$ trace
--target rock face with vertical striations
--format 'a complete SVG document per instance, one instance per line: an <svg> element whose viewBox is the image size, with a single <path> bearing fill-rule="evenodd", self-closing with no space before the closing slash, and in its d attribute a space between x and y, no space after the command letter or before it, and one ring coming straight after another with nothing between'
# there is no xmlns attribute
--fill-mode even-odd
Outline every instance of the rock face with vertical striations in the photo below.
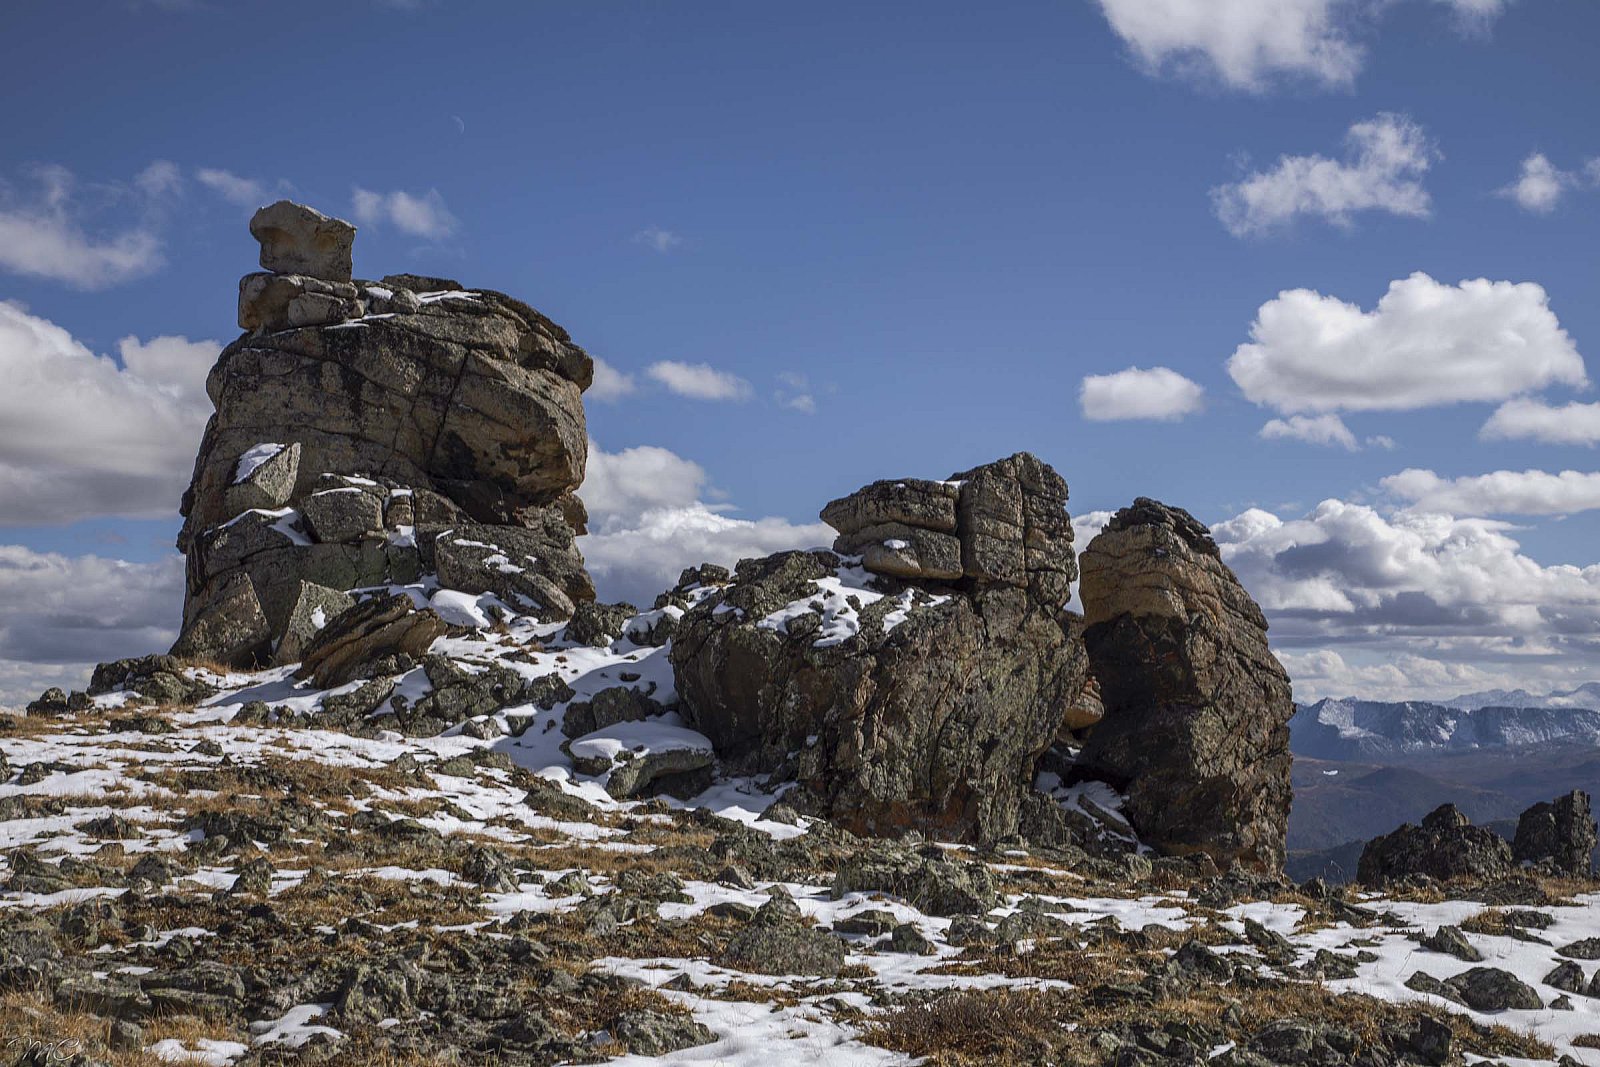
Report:
<svg viewBox="0 0 1600 1067"><path fill-rule="evenodd" d="M1543 864L1562 874L1589 875L1592 865L1592 855L1597 845L1597 825L1592 813L1589 794L1578 789L1553 801L1535 804L1521 814L1513 843L1513 858L1516 863Z"/></svg>
<svg viewBox="0 0 1600 1067"><path fill-rule="evenodd" d="M1186 512L1143 497L1116 514L1080 556L1085 646L1104 710L1080 756L1078 773L1108 782L1128 793L1126 812L1145 843L1170 854L1207 853L1218 862L1272 871L1282 867L1291 790L1288 722L1294 712L1288 675L1268 649L1265 616L1224 563L1207 529Z"/></svg>
<svg viewBox="0 0 1600 1067"><path fill-rule="evenodd" d="M252 221L265 271L245 276L240 285L239 324L246 332L222 352L206 384L217 411L208 424L184 502L179 547L187 557L187 591L181 648L185 654L243 665L262 661L261 642L247 639L237 617L265 619L268 658L277 654L305 584L338 591L415 583L425 574L441 572L441 585L472 594L494 593L517 610L560 620L594 592L575 542L587 518L575 491L583 479L588 447L581 394L592 381L593 363L560 327L524 303L492 290L469 290L450 280L404 274L369 283L351 279L352 225L285 201L263 208ZM443 566L436 551L442 538L450 545Z"/></svg>
<svg viewBox="0 0 1600 1067"><path fill-rule="evenodd" d="M731 583L709 589L679 622L670 651L683 715L714 744L725 767L771 773L800 787L785 798L855 831L888 836L915 828L943 838L990 842L1015 833L1039 756L1053 741L1085 681L1084 659L1064 611L1074 568L1066 484L1049 466L1025 452L942 481L881 481L828 505L821 514L840 534L833 551L790 552L740 563Z"/></svg>

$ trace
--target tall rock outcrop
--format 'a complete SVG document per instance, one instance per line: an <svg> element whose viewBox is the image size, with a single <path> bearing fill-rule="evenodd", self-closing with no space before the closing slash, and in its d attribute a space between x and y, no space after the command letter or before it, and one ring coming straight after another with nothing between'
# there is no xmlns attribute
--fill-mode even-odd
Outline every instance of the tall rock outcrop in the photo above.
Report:
<svg viewBox="0 0 1600 1067"><path fill-rule="evenodd" d="M284 642L295 618L325 617L348 589L411 583L432 572L444 588L497 595L520 611L561 619L594 593L574 541L586 518L575 491L584 477L587 441L581 394L592 381L592 361L559 326L522 302L492 290L465 289L454 281L403 274L368 283L350 278L354 226L285 200L260 210L251 223L265 269L240 280L238 320L245 333L222 352L206 383L214 407L182 506L185 522L177 543L188 559L184 628L174 652L242 664L294 657L309 635Z"/></svg>
<svg viewBox="0 0 1600 1067"><path fill-rule="evenodd" d="M821 516L840 533L833 551L790 552L740 563L729 584L694 590L697 601L676 627L671 656L684 716L711 739L725 766L797 782L792 801L858 833L891 834L914 828L945 838L989 842L1015 833L1039 755L1052 743L1085 682L1085 663L1063 608L1075 573L1066 483L1047 465L1025 452L939 482L911 479L875 483L824 508Z"/></svg>
<svg viewBox="0 0 1600 1067"><path fill-rule="evenodd" d="M1552 801L1535 804L1521 814L1513 842L1513 858L1516 863L1544 864L1558 873L1585 876L1591 872L1593 853L1597 844L1597 826L1592 811L1589 793L1575 790Z"/></svg>
<svg viewBox="0 0 1600 1067"><path fill-rule="evenodd" d="M1085 646L1104 709L1078 760L1079 774L1109 782L1127 793L1126 813L1145 842L1168 854L1206 852L1220 863L1270 870L1282 867L1291 790L1288 722L1294 712L1288 675L1268 649L1266 618L1226 565L1206 528L1184 511L1144 498L1116 514L1080 556Z"/></svg>

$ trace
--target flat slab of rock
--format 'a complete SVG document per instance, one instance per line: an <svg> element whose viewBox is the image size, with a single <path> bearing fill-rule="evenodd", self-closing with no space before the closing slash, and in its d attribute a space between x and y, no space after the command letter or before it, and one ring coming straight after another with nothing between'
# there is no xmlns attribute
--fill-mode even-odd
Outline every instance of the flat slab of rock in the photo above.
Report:
<svg viewBox="0 0 1600 1067"><path fill-rule="evenodd" d="M417 609L409 596L397 595L388 597L377 597L357 605L331 620L307 646L296 677L313 679L318 688L332 688L355 680L364 664L384 656L403 655L414 659L422 656L435 639L447 632L447 625L430 609Z"/></svg>
<svg viewBox="0 0 1600 1067"><path fill-rule="evenodd" d="M308 582L300 582L296 597L274 655L274 663L281 666L301 661L306 649L327 624L355 605L355 600L346 592Z"/></svg>
<svg viewBox="0 0 1600 1067"><path fill-rule="evenodd" d="M250 232L261 244L260 265L265 270L283 274L303 275L332 282L350 282L352 278L352 251L356 227L346 221L328 216L305 205L286 200L281 200L257 210L250 222Z"/></svg>

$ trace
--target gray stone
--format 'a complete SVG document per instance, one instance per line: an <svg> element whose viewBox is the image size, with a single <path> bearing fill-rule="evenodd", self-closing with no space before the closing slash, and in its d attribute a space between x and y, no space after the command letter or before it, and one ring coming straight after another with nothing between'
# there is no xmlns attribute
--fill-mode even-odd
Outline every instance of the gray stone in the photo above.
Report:
<svg viewBox="0 0 1600 1067"><path fill-rule="evenodd" d="M334 688L355 679L364 665L385 656L401 655L416 658L424 654L435 639L445 633L447 628L442 619L430 609L417 610L409 596L398 595L368 600L330 620L305 649L296 677L313 679L318 688Z"/></svg>
<svg viewBox="0 0 1600 1067"><path fill-rule="evenodd" d="M1576 963L1569 961L1562 961L1542 979L1544 984L1565 992L1583 994L1585 987L1585 978L1582 968Z"/></svg>
<svg viewBox="0 0 1600 1067"><path fill-rule="evenodd" d="M1465 815L1452 805L1443 805L1424 818L1420 826L1405 824L1389 834L1373 839L1363 848L1358 865L1357 880L1367 886L1380 887L1389 882L1421 876L1440 881L1462 878L1485 879L1507 874L1512 868L1510 847L1500 836L1485 828L1471 826Z"/></svg>
<svg viewBox="0 0 1600 1067"><path fill-rule="evenodd" d="M286 505L292 496L299 470L300 446L292 442L280 447L278 451L240 479L236 466L235 479L225 490L225 510L231 517L253 509L277 510Z"/></svg>
<svg viewBox="0 0 1600 1067"><path fill-rule="evenodd" d="M263 665L270 660L272 635L251 581L247 575L237 572L221 586L207 603L199 609L171 650L171 654L181 659L216 662L224 665L245 668Z"/></svg>
<svg viewBox="0 0 1600 1067"><path fill-rule="evenodd" d="M323 489L309 495L300 503L300 511L313 537L320 542L349 542L381 537L384 532L383 499L363 489L351 486Z"/></svg>
<svg viewBox="0 0 1600 1067"><path fill-rule="evenodd" d="M1492 1012L1515 1009L1520 1010L1540 1010L1544 1004L1534 989L1509 972L1499 968L1475 967L1445 981L1444 985L1454 990L1464 1004L1477 1011Z"/></svg>
<svg viewBox="0 0 1600 1067"><path fill-rule="evenodd" d="M300 661L307 646L328 622L355 605L355 599L343 591L303 581L298 584L298 592L274 654L274 663L281 666Z"/></svg>
<svg viewBox="0 0 1600 1067"><path fill-rule="evenodd" d="M1563 874L1588 875L1592 866L1592 856L1597 843L1597 826L1591 810L1589 794L1575 790L1551 802L1538 803L1524 811L1520 817L1513 845L1513 862L1546 865Z"/></svg>
<svg viewBox="0 0 1600 1067"><path fill-rule="evenodd" d="M709 1044L717 1040L715 1033L688 1014L673 1014L650 1010L632 1010L619 1014L609 1027L610 1035L635 1056L658 1057L689 1048Z"/></svg>
<svg viewBox="0 0 1600 1067"><path fill-rule="evenodd" d="M818 977L834 977L844 968L847 954L844 943L832 935L797 922L769 923L760 921L759 916L742 932L734 937L713 960L717 965L760 974Z"/></svg>
<svg viewBox="0 0 1600 1067"><path fill-rule="evenodd" d="M916 512L944 525L971 484L1016 501L1017 523L1006 531L973 517L969 525L991 531L996 544L1010 536L1018 567L1004 582L968 567L957 584L907 590L911 610L890 631L883 620L908 599L887 596L858 611L859 633L839 642L817 642L822 596L816 581L833 576L844 561L833 552L790 552L740 563L736 581L697 602L676 625L670 654L684 717L711 740L723 764L736 773L783 773L799 783L805 809L855 833L894 834L913 828L944 838L992 842L1016 833L1038 760L1059 732L1061 713L1082 687L1087 663L1061 612L1072 570L1065 483L1036 458L1020 453L969 473L962 489L944 485L912 499L937 503L939 520L908 504L895 483L882 483L825 510L837 528L858 529L860 520L901 521ZM1065 549L1067 569L1031 571L1027 546L1035 542ZM772 612L809 601L814 605L778 629L761 624ZM990 496L974 491L969 503L983 513Z"/></svg>
<svg viewBox="0 0 1600 1067"><path fill-rule="evenodd" d="M538 529L464 524L440 533L434 541L435 566L442 586L470 593L493 593L516 610L526 612L548 621L570 618L578 601L593 599L593 587L577 553L573 533L556 511L547 510L544 521Z"/></svg>
<svg viewBox="0 0 1600 1067"><path fill-rule="evenodd" d="M831 887L831 896L837 900L850 893L882 893L898 897L927 914L942 916L983 915L1001 902L989 870L980 863L957 863L938 854L924 855L898 845L879 844L858 851L841 861Z"/></svg>
<svg viewBox="0 0 1600 1067"><path fill-rule="evenodd" d="M257 210L250 222L250 232L261 244L260 265L265 270L283 274L299 274L334 282L350 282L352 278L352 249L356 228L348 222L327 216L307 206L286 200L281 200Z"/></svg>
<svg viewBox="0 0 1600 1067"><path fill-rule="evenodd" d="M822 510L821 519L843 535L852 535L865 528L888 523L898 523L936 531L953 532L956 528L956 503L960 488L952 484L921 479L897 479L874 482L847 496L830 502Z"/></svg>
<svg viewBox="0 0 1600 1067"><path fill-rule="evenodd" d="M714 764L713 754L706 749L675 748L641 753L614 765L606 784L607 793L618 798L630 798L646 795L696 772L708 771ZM710 780L708 773L703 784L709 786Z"/></svg>
<svg viewBox="0 0 1600 1067"><path fill-rule="evenodd" d="M565 638L576 644L603 648L622 635L628 621L638 613L637 608L628 603L603 604L590 600L578 604L565 629Z"/></svg>
<svg viewBox="0 0 1600 1067"><path fill-rule="evenodd" d="M1448 925L1441 925L1434 933L1422 941L1423 946L1437 952L1444 953L1469 962L1481 962L1485 957L1467 939L1459 927Z"/></svg>

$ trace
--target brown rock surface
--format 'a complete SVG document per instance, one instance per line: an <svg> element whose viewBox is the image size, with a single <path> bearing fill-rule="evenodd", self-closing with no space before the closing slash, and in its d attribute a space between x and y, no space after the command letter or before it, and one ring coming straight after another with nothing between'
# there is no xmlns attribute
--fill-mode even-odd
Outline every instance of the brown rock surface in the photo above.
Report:
<svg viewBox="0 0 1600 1067"><path fill-rule="evenodd" d="M1294 712L1288 676L1268 647L1266 618L1223 561L1206 528L1182 510L1143 498L1117 514L1081 555L1084 642L1105 710L1077 764L1080 775L1104 780L1127 792L1127 814L1145 842L1170 854L1207 853L1218 862L1276 871L1283 863L1291 789L1288 721Z"/></svg>

